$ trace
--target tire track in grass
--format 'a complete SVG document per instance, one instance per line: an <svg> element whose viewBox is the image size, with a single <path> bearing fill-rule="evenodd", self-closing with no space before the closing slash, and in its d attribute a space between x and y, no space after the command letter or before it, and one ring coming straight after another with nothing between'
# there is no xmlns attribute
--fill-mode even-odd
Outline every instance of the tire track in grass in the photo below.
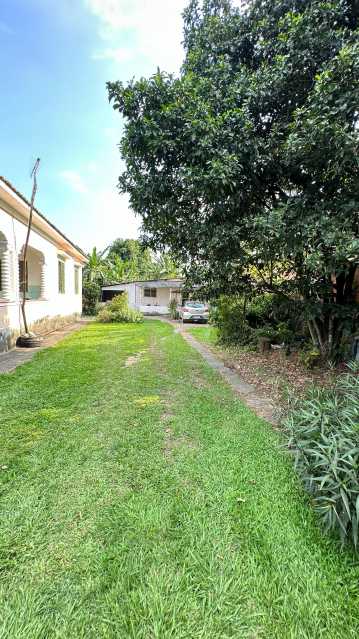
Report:
<svg viewBox="0 0 359 639"><path fill-rule="evenodd" d="M152 320L139 326L90 326L51 353L42 355L26 367L26 376L14 377L14 385L0 387L2 401L15 426L19 397L23 403L31 386L31 410L45 412L47 435L34 441L29 454L21 454L4 491L1 503L0 540L4 540L1 551L8 562L0 579L1 639L77 638L184 639L255 639L336 639L357 637L359 612L357 584L359 573L357 564L351 553L340 553L336 544L323 538L288 460L280 448L280 434L245 408L227 386L171 327ZM134 366L124 367L125 359L147 348L143 356ZM66 414L55 413L62 406L60 391L65 393ZM21 412L22 427L30 425L30 414ZM41 396L50 369L52 387ZM174 443L168 455L163 453L166 439Z"/></svg>

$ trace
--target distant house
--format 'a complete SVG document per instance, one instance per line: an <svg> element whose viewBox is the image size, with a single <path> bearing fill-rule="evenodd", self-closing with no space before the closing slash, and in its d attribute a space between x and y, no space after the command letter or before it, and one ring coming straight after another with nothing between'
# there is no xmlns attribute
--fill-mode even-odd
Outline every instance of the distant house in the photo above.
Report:
<svg viewBox="0 0 359 639"><path fill-rule="evenodd" d="M30 208L29 202L4 178L0 176L0 353L7 350L13 346L17 337L23 328L21 310L22 282L26 283L26 310L28 322L32 329L42 333L70 322L82 313L82 268L87 260L85 254L46 218L38 210L34 210L33 222L26 262L22 259Z"/></svg>
<svg viewBox="0 0 359 639"><path fill-rule="evenodd" d="M179 278L175 279L165 279L125 282L122 282L112 285L102 287L102 301L109 301L116 295L127 292L130 307L139 310L145 314L152 315L165 315L169 313L169 305L172 299L176 299L177 303L181 303L181 292L183 285L183 280Z"/></svg>

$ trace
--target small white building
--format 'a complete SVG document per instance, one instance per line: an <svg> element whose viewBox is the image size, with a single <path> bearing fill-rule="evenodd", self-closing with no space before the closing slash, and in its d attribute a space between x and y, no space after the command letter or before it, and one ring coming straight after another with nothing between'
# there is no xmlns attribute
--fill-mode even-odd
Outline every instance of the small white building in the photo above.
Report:
<svg viewBox="0 0 359 639"><path fill-rule="evenodd" d="M183 285L183 280L179 278L173 279L165 279L125 282L119 283L112 285L102 287L102 300L106 302L110 300L115 296L127 291L128 296L129 306L134 309L138 310L147 315L164 315L169 314L169 305L172 299L176 299L177 303L180 304L182 299L181 292Z"/></svg>
<svg viewBox="0 0 359 639"><path fill-rule="evenodd" d="M32 330L43 333L62 326L80 316L82 311L82 268L87 259L84 253L35 208L30 236L26 264L23 259L23 252L29 216L30 204L5 178L0 177L0 353L8 350L14 346L17 337L23 329L21 310L22 280L26 281L26 313L28 323Z"/></svg>

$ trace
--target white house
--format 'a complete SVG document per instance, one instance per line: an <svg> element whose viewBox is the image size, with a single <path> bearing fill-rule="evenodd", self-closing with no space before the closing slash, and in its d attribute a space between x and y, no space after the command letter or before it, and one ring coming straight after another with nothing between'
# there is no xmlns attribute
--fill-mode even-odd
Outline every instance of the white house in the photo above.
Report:
<svg viewBox="0 0 359 639"><path fill-rule="evenodd" d="M82 312L82 268L87 259L84 253L35 208L32 227L30 235L26 264L23 259L23 250L27 231L30 203L4 178L0 176L0 353L14 346L17 337L23 329L20 303L23 277L25 278L27 294L26 310L28 325L37 332L46 332L69 323Z"/></svg>
<svg viewBox="0 0 359 639"><path fill-rule="evenodd" d="M169 313L169 305L172 299L176 299L177 303L181 304L181 292L183 285L183 280L179 278L174 279L164 279L140 281L124 282L102 287L102 300L107 301L117 295L127 291L129 304L131 308L139 310L143 313L149 315L165 315Z"/></svg>

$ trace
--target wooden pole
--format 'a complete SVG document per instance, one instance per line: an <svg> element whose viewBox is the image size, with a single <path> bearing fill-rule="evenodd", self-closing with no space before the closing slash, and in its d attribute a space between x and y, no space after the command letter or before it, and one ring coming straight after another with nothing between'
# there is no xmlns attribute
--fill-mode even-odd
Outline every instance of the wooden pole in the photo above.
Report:
<svg viewBox="0 0 359 639"><path fill-rule="evenodd" d="M27 279L26 274L26 260L28 248L30 234L32 226L32 222L34 205L35 198L37 190L37 173L39 166L40 162L40 158L37 158L31 173L31 176L33 180L33 186L31 199L28 225L27 232L22 259L23 259L23 271L22 294L22 299L21 308L25 332L27 336L29 333L25 309L26 301L26 283Z"/></svg>

